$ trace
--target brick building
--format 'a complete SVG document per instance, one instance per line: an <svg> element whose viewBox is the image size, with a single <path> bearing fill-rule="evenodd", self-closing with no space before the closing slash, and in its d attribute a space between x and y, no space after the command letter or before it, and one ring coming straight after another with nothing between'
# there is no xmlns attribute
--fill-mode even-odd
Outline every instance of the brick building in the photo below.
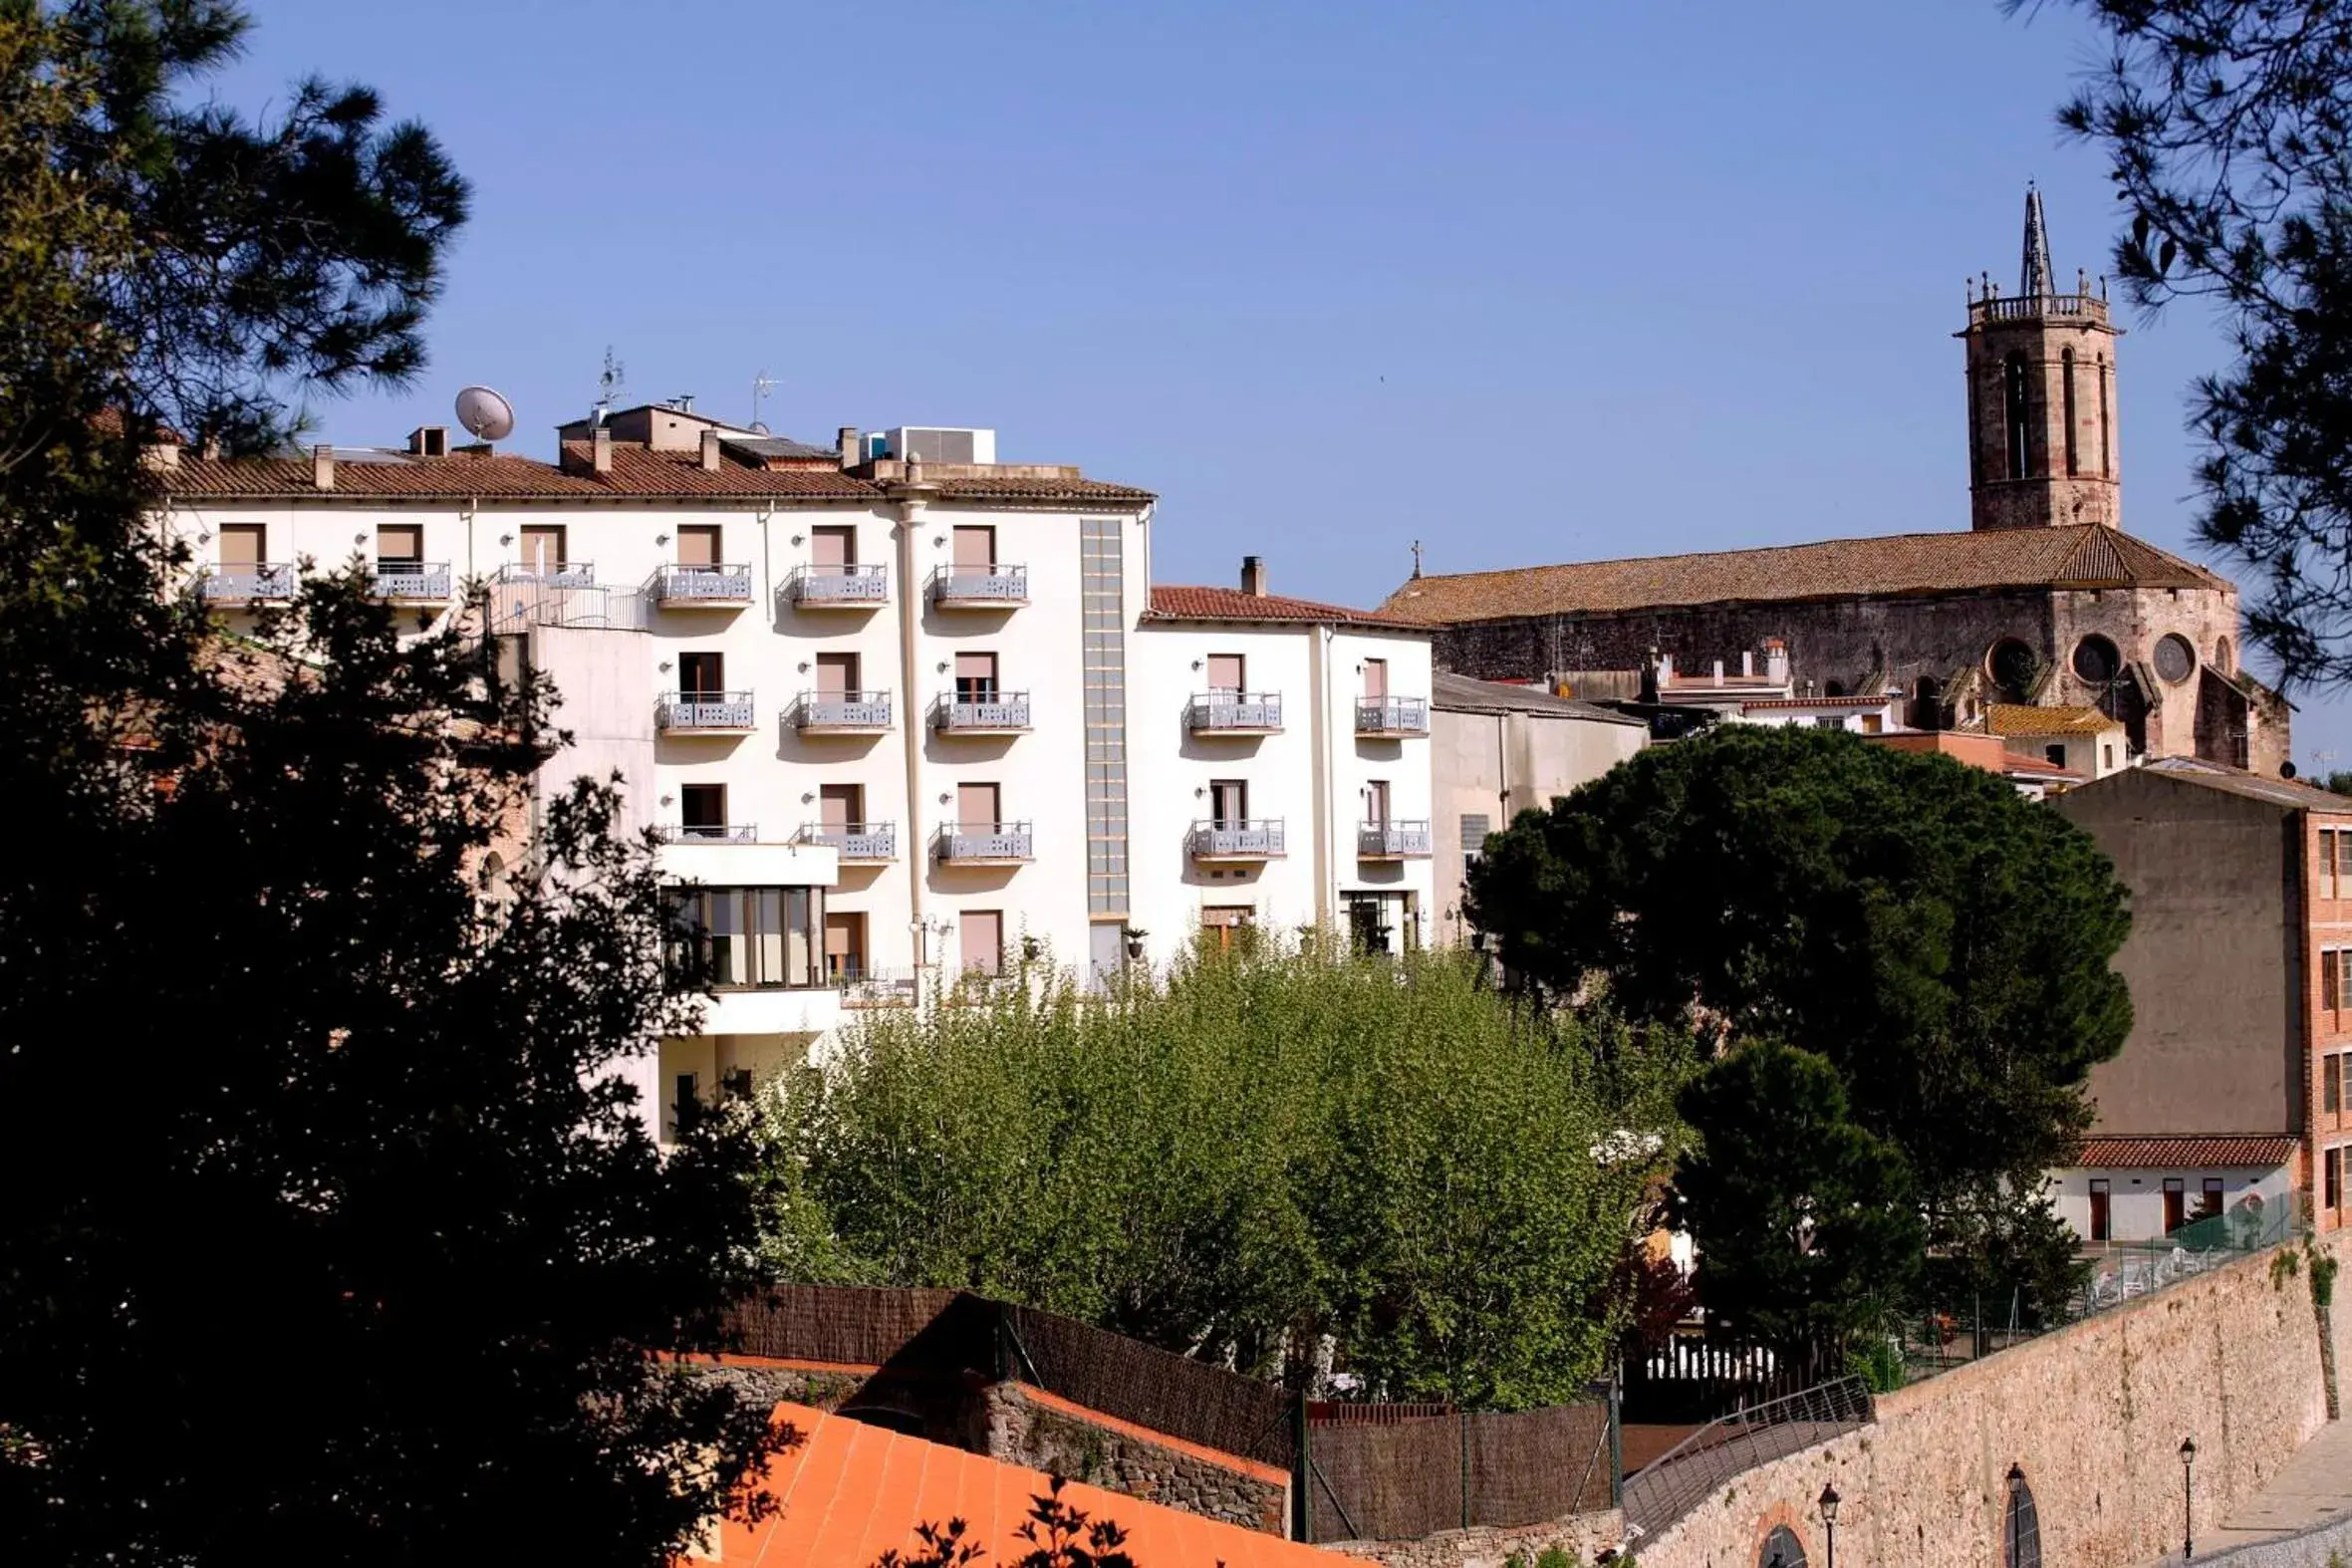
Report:
<svg viewBox="0 0 2352 1568"><path fill-rule="evenodd" d="M2055 291L2039 197L2029 191L2019 293L2004 297L1990 281L1968 291L1964 353L1972 527L1759 549L1413 577L1388 599L1386 611L1436 628L1438 665L1479 679L1544 680L1564 670L1643 667L1662 653L1683 669L1700 669L1780 639L1794 670L1828 695L1902 688L1914 726L1976 728L1992 705L2094 707L2120 722L2135 756L2194 756L2274 775L2290 755L2288 706L2237 667L2237 592L2226 579L2121 532L2115 339L2104 291Z"/></svg>

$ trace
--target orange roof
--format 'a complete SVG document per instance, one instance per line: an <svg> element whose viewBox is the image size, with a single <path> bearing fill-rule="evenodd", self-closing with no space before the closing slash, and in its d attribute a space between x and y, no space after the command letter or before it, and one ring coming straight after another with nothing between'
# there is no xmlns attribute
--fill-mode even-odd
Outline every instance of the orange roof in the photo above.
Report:
<svg viewBox="0 0 2352 1568"><path fill-rule="evenodd" d="M2286 1164L2295 1153L2296 1141L2292 1136L2160 1136L2152 1137L2093 1137L2086 1140L2074 1161L2076 1169L2160 1169L2274 1168Z"/></svg>
<svg viewBox="0 0 2352 1568"><path fill-rule="evenodd" d="M2069 734L2096 734L2123 727L2120 721L2091 706L2043 706L1993 703L1984 709L1984 728L1989 733L2005 737L2034 737Z"/></svg>
<svg viewBox="0 0 2352 1568"><path fill-rule="evenodd" d="M781 1506L756 1526L722 1524L721 1562L769 1568L865 1568L890 1549L908 1553L920 1545L915 1526L960 1517L968 1524L965 1539L985 1548L984 1565L1016 1562L1030 1546L1014 1532L1027 1520L1032 1498L1047 1491L1050 1479L1042 1472L790 1404L781 1404L775 1414L803 1434L802 1443L771 1461L764 1485ZM1127 1551L1150 1568L1328 1568L1340 1558L1310 1546L1072 1481L1062 1497L1095 1520L1114 1520L1128 1531Z"/></svg>
<svg viewBox="0 0 2352 1568"><path fill-rule="evenodd" d="M1873 743L1904 751L1943 754L1962 763L2007 776L2054 782L2087 782L2089 775L2048 763L2042 759L2007 751L1999 737L1981 732L1938 731L1904 731L1863 737Z"/></svg>
<svg viewBox="0 0 2352 1568"><path fill-rule="evenodd" d="M1420 622L1398 616L1283 596L1249 593L1235 588L1172 585L1155 585L1151 592L1150 620L1271 622L1382 626L1426 631Z"/></svg>

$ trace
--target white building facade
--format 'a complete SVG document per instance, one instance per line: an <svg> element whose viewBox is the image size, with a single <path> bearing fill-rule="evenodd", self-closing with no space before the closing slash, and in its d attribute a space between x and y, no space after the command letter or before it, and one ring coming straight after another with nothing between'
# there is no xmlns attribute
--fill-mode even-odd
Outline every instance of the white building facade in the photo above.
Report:
<svg viewBox="0 0 2352 1568"><path fill-rule="evenodd" d="M231 622L287 595L302 572L364 561L385 597L424 627L458 610L468 582L489 583L488 622L507 659L551 677L571 744L542 773L542 797L581 776L622 778L625 828L653 827L720 975L699 1035L662 1042L640 1087L665 1113L809 1054L851 1009L908 1001L931 978L1050 962L1089 978L1139 958L1165 962L1201 922L1343 923L1391 948L1418 942L1429 903L1428 636L1339 609L1193 623L1153 614L1150 492L1088 479L1072 467L997 463L993 430L845 428L823 448L729 427L682 406L649 405L562 427L557 464L450 445L443 430L419 429L405 448L224 462L172 447L154 453L169 495L168 521L198 569L195 590ZM1237 726L1206 665L1230 654L1279 699L1271 728ZM1283 824L1276 852L1221 822L1208 791L1238 781L1227 817Z"/></svg>

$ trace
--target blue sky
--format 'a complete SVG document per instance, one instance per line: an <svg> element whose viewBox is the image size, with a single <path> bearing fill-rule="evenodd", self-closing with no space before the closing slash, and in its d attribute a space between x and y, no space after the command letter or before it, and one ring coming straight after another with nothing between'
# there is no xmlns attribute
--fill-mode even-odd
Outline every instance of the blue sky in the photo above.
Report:
<svg viewBox="0 0 2352 1568"><path fill-rule="evenodd" d="M2044 187L2060 276L2102 268L2117 217L2094 150L2061 142L2050 112L2098 51L2070 9L2005 19L1994 0L1404 4L658 5L249 0L261 27L219 96L252 109L305 70L365 80L440 134L476 188L476 209L431 328L432 364L412 392L320 406L321 435L340 443L392 442L479 380L516 401L521 451L552 455L552 425L587 408L609 344L636 399L693 392L701 409L748 418L755 375L776 381L762 415L777 431L829 442L837 425L991 424L1003 459L1064 462L1160 492L1159 580L1227 582L1243 552L1267 554L1277 591L1374 604L1408 574L1416 538L1436 571L1967 526L1960 346L1963 279L1987 268L2013 288L2024 181ZM2126 527L2191 555L2183 388L2222 353L2209 320L2185 309L2131 326L2118 360ZM2296 761L2331 749L2352 767L2352 705L2303 698Z"/></svg>

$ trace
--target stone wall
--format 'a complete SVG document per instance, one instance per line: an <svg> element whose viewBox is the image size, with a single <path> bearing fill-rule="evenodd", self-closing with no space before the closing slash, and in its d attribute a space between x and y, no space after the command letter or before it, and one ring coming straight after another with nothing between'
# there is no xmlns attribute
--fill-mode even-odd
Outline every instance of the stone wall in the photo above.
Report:
<svg viewBox="0 0 2352 1568"><path fill-rule="evenodd" d="M1832 1482L1842 1499L1838 1544L1858 1561L1921 1568L1980 1568L2003 1561L2006 1473L2020 1467L2036 1501L2043 1560L2076 1568L2130 1568L2178 1551L2182 1521L2181 1439L2196 1438L2195 1517L2200 1534L2268 1480L2325 1419L2315 1319L2304 1272L2283 1273L2278 1249L2245 1259L2045 1337L1883 1398L1874 1425L1746 1472L1651 1541L1633 1543L1644 1568L1754 1568L1765 1533L1775 1521L1796 1528L1810 1562L1824 1558L1816 1498ZM2336 1312L2338 1364L2352 1366L2352 1312ZM2338 1234L2325 1242L2339 1257L2352 1254L2352 1241Z"/></svg>
<svg viewBox="0 0 2352 1568"><path fill-rule="evenodd" d="M1624 1538L1623 1514L1615 1509L1525 1526L1482 1526L1442 1532L1413 1541L1369 1541L1325 1543L1324 1549L1386 1564L1391 1568L1501 1568L1512 1557L1531 1568L1541 1553L1557 1547L1578 1565L1594 1563L1604 1551L1616 1549Z"/></svg>
<svg viewBox="0 0 2352 1568"><path fill-rule="evenodd" d="M749 1391L771 1404L790 1402L830 1412L867 1380L875 1369L846 1366L835 1367L731 1356L725 1363L688 1362L704 1377Z"/></svg>
<svg viewBox="0 0 2352 1568"><path fill-rule="evenodd" d="M1279 1535L1288 1533L1290 1484L1283 1470L1147 1431L1014 1382L987 1387L978 1400L985 1431L975 1447L991 1456L1209 1518Z"/></svg>

